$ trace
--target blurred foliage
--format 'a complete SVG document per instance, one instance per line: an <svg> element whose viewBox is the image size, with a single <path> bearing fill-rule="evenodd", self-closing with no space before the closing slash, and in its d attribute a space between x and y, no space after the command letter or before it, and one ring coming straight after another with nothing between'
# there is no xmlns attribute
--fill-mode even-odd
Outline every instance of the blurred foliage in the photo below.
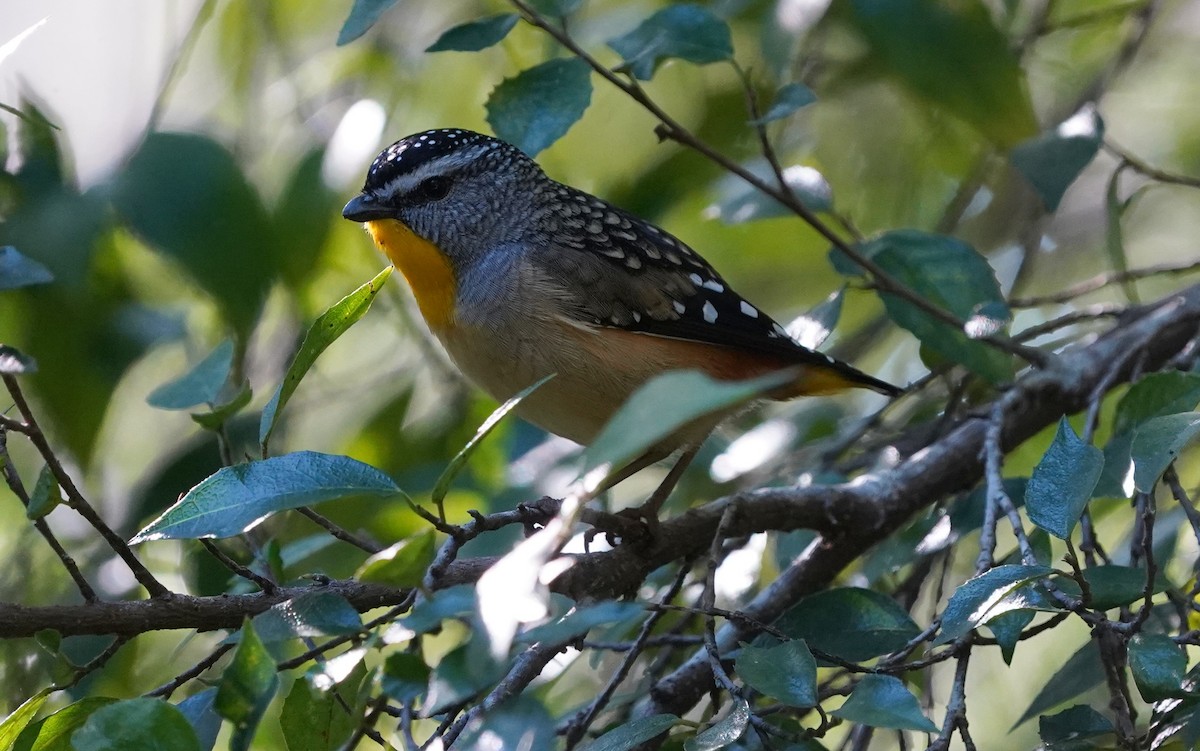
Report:
<svg viewBox="0 0 1200 751"><path fill-rule="evenodd" d="M284 582L355 574L415 585L430 561L433 533L400 498L375 498L394 482L418 504L435 497L454 523L562 491L579 470L577 453L532 427L507 419L478 444L453 482L443 473L496 406L463 383L427 335L399 278L343 318L336 334L304 348L310 323L377 274L384 262L340 212L378 149L405 134L443 125L493 131L527 148L551 174L661 224L704 254L741 293L787 322L847 282L832 350L892 383L910 383L939 368L928 393L895 419L894 433L975 406L1022 363L873 286L814 229L767 198L731 192L728 172L675 141L659 142L652 116L500 2L246 3L206 0L186 6L195 19L174 34L163 9L114 10L88 32L155 73L153 86L112 81L99 117L134 112L116 141L102 128L66 127L93 107L85 97L61 94L76 59L25 77L18 100L4 103L7 165L0 175L0 249L5 279L17 279L13 258L28 259L19 288L0 291L1 363L17 368L44 430L80 489L126 540L191 490L188 503L204 502L214 477L243 484L209 502L250 504L219 533L243 532L270 512L333 496L353 496L318 510L357 536L396 547L371 560L292 513L275 516L218 548L244 566ZM532 5L555 18L604 66L636 75L643 92L714 151L770 179L759 136L770 141L781 166L813 179L793 186L807 206L920 295L992 334L1018 334L1075 309L1072 298L1018 306L1012 300L1053 294L1099 272L1180 262L1200 230L1200 195L1191 176L1200 172L1199 48L1196 3L1140 0L724 0L701 4L541 1ZM0 655L0 686L9 711L0 739L26 749L45 728L70 728L76 748L118 748L129 727L162 728L177 748L209 748L224 717L223 743L261 747L337 748L357 726L342 720L379 695L450 705L495 680L482 625L444 591L396 627L437 634L353 671L325 663L278 681L273 644L245 628L217 688L172 705L137 698L212 652L213 635L143 634L78 684L46 697L110 645L90 638L7 640ZM951 593L907 596L901 585L936 560L948 582L969 579L985 500L978 491L914 521L849 569L828 601L855 616L833 621L806 599L779 625L802 649L758 643L743 654L755 688L783 702L806 707L816 686L789 684L788 664L827 678L836 661L874 658L912 637ZM1004 469L1019 507L1030 475L1030 513L1054 534L1070 534L1085 503L1100 534L1128 548L1133 532L1120 470L1135 456L1138 489L1152 488L1197 429L1194 377L1171 375L1178 383L1117 390L1099 406L1099 431L1053 425L1009 455ZM967 695L1021 695L1021 701L972 706L972 732L1020 748L1082 734L1111 742L1110 720L1077 707L1011 728L1080 697L1104 707L1098 656L1079 633L1056 628L1043 652L1015 640L1047 600L1024 586L1047 572L1015 560L957 590L1000 610L963 609L955 634L987 625L1004 652L973 658ZM844 476L827 458L871 396L754 408L735 422L775 430L713 438L679 494L708 499L735 488ZM76 590L10 490L1 490L0 601L34 605L78 601ZM104 599L131 598L137 584L54 495L39 455L13 434L7 455L45 516ZM1171 616L1158 608L1128 654L1143 708L1175 700L1183 740L1200 737L1186 652L1163 635ZM605 672L576 665L488 719L498 738L548 737L554 722L593 697L613 667L604 656ZM837 710L848 724L929 731L917 684L873 675ZM215 595L249 588L191 540L140 546L145 563L178 591ZM257 487L229 465L265 455L268 432L275 461L347 454L379 471L366 486L319 475L329 494L268 474ZM1161 510L1155 538L1173 598L1194 599L1183 509ZM1080 435L1106 453L1095 493L1065 493L1082 476L1055 457L1079 454ZM1158 275L1094 293L1086 302L1119 305L1174 290L1179 280ZM759 749L740 704L705 731L707 741ZM777 534L748 575L763 579L798 556L808 540ZM617 727L597 747L626 749L673 726L656 717ZM168 382L197 394L209 412L163 411L150 395ZM1125 607L1136 562L1125 556L1095 584ZM517 529L471 542L470 554L505 554L517 543ZM624 641L637 634L623 613L588 624ZM1086 322L1033 340L1052 347L1089 333ZM623 507L645 493L637 480L620 486L609 503ZM169 52L158 56L144 37L159 24ZM1066 548L1042 535L1036 544L1056 563ZM0 45L24 31L0 22ZM646 585L663 592L670 579L660 571ZM700 621L678 619L679 631L698 634ZM217 368L205 355L231 341ZM721 460L743 469L715 480ZM1183 487L1200 480L1180 463ZM301 620L328 616L315 605ZM84 13L57 22L86 25Z"/></svg>

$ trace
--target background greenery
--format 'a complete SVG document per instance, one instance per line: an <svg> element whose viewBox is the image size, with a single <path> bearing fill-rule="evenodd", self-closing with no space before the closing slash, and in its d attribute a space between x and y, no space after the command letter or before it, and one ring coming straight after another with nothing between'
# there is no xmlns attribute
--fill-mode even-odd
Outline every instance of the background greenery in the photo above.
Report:
<svg viewBox="0 0 1200 751"><path fill-rule="evenodd" d="M641 87L683 129L658 139L656 116L593 73L588 108L572 123L582 92L560 86L532 104L517 75L551 59L573 59L546 33L523 20L493 46L466 31L468 51L424 52L450 27L516 9L506 3L359 3L205 2L163 11L132 2L105 18L67 2L41 27L32 2L0 24L0 43L30 32L0 56L8 141L0 190L0 242L47 269L54 280L0 293L0 341L37 360L37 370L18 376L54 452L99 514L126 540L219 467L259 457L259 417L316 316L373 277L384 265L359 227L339 218L375 152L396 138L430 127L467 127L548 146L537 158L552 177L593 192L665 227L704 254L742 294L789 322L849 283L837 315L822 307L813 318L838 324L827 348L895 384L924 383L846 455L860 417L883 405L873 394L808 400L751 412L709 444L669 511L751 487L838 480L903 454L990 399L1024 362L973 340L946 352L944 330L910 318L844 259L807 222L755 193L677 136L683 131L771 182L746 92L766 111L783 85L803 82L816 98L764 126L781 164L808 166L823 176L833 200L800 189L799 197L845 240L855 243L913 289L953 312L1017 334L1071 313L1081 320L1032 341L1047 350L1085 343L1118 313L1183 286L1174 272L1196 259L1200 174L1199 5L1194 2L852 0L708 3L694 13L729 24L735 66L703 32L662 31L661 64L633 68ZM417 503L426 503L444 469L495 406L461 381L427 337L400 278L389 280L367 314L318 359L279 418L269 453L312 451L349 456L384 472ZM56 685L38 717L87 697L136 698L171 680L210 653L224 634L152 631L109 650L111 637L42 635L4 640L0 685L9 709ZM1010 698L970 704L971 732L984 748L1034 746L1038 723L1015 724L1053 675L1086 675L1078 687L1030 716L1081 701L1107 712L1103 676L1061 668L1096 624L1074 617L1017 649L1009 666L995 648L975 650L965 695ZM564 445L510 419L477 448L444 499L452 523L567 489L577 466ZM973 569L980 543L974 531L931 553L915 547L960 497L952 496L849 567L837 581L893 596L923 629ZM354 576L367 556L289 512L220 547L240 562L286 583L315 572L337 579ZM0 600L30 606L80 602L79 591L9 490L0 502ZM327 745L302 745L300 728L274 720L309 664L251 688L243 723L226 722L221 742L332 749L349 737L363 711L352 695ZM205 595L254 590L195 541L142 543L135 552L171 591ZM536 3L548 19L565 10L570 35L607 67L632 54L606 46L670 3ZM75 512L61 507L45 518L103 600L137 599L137 581ZM1148 631L1185 635L1197 548L1183 507L1163 491L1161 569L1177 607ZM382 544L423 539L430 525L399 499L357 494L317 510L356 535ZM126 60L141 74L103 80L87 98L57 84L71 68L37 61L93 27L101 55ZM716 588L723 608L743 605L803 548L797 533L754 539L737 583ZM562 719L592 697L620 659L607 653L530 693L551 716ZM941 725L954 680L953 660L907 676L922 705L903 706L910 743L924 743L920 711ZM227 341L233 345L206 398L163 411L146 398ZM1095 532L1121 565L1145 565L1129 540L1139 518L1126 503L1094 503ZM32 493L46 457L10 428L5 463ZM1097 404L1099 427L1075 417L1075 431L1102 448L1119 429L1119 387ZM1053 423L1006 458L1005 477L1028 478L1056 436ZM481 644L458 622L421 641L420 662L435 665L456 646ZM1173 271L1033 304L1100 273L1163 266ZM1083 482L1088 454L1063 433L1054 445L1070 453L1051 493L1058 500ZM886 232L903 228L956 237L991 266L948 265L958 252L920 235L908 249ZM865 747L882 718L850 714L822 743ZM473 541L469 555L502 555L521 537L513 526ZM658 479L649 471L606 499L612 509L635 503ZM515 100L549 116L531 126L491 94L507 78ZM696 709L672 736L678 744L732 704ZM824 666L820 675L832 710L854 682ZM613 640L633 638L629 611L598 615ZM1063 543L1034 535L1041 563L1062 568ZM1179 699L1179 680L1168 692L1134 692L1144 732L1151 714L1144 700ZM1144 411L1139 417L1190 413L1197 401L1187 380L1172 411ZM792 740L749 734L740 743L782 748ZM770 697L761 677L741 663L734 673ZM662 569L647 582L656 600L674 575ZM257 724L255 700L274 695L268 721ZM169 724L157 704L121 705ZM699 635L704 620L680 618L678 632ZM355 676L365 703L380 678ZM758 443L732 440L767 419ZM897 732L878 730L874 748L894 747ZM378 648L363 665L377 671L391 650ZM1180 462L1180 488L1193 488L1196 473ZM313 647L287 641L273 660ZM1018 543L1002 530L997 562ZM618 713L593 726L595 733L628 719ZM418 741L437 731L437 721L421 720ZM1160 650L1169 684L1177 656ZM204 687L193 681L173 696L175 702ZM932 246L939 261L910 264ZM215 412L207 430L189 414ZM811 715L786 730L820 725ZM1063 720L1077 730L1094 717ZM224 661L206 678L220 684ZM1098 747L1120 742L1100 731Z"/></svg>

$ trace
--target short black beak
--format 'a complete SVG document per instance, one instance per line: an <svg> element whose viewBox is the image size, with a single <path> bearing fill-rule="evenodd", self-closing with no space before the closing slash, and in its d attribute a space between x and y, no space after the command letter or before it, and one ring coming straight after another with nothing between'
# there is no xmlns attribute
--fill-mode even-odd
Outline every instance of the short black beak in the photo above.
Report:
<svg viewBox="0 0 1200 751"><path fill-rule="evenodd" d="M364 193L357 196L347 203L343 210L342 214L345 219L357 222L364 222L392 217L393 213L390 209L377 204L374 198Z"/></svg>

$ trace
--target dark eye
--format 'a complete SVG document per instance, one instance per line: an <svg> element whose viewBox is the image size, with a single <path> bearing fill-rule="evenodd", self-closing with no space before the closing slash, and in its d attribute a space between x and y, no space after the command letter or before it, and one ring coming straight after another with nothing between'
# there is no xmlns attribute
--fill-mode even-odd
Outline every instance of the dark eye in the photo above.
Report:
<svg viewBox="0 0 1200 751"><path fill-rule="evenodd" d="M451 184L450 179L439 176L434 176L424 180L417 186L416 193L422 200L431 201L439 200L443 198L448 194Z"/></svg>

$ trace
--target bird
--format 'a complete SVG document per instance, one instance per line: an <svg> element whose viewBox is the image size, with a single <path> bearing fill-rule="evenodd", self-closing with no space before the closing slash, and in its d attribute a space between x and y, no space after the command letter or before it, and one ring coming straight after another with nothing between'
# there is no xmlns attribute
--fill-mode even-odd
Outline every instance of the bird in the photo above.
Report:
<svg viewBox="0 0 1200 751"><path fill-rule="evenodd" d="M777 400L863 388L893 396L901 390L848 364L800 345L769 315L737 293L703 257L667 231L600 198L550 178L533 159L507 141L468 130L447 127L408 135L387 147L370 164L362 191L345 205L343 218L362 224L383 254L405 277L428 328L467 379L501 403L547 376L553 376L521 401L515 412L536 426L580 444L588 444L634 392L653 377L671 371L692 369L724 381L747 379L790 368L795 376L767 396ZM719 414L685 425L606 478L599 489L608 488L679 451L679 459L636 515L651 522L705 439L727 414Z"/></svg>

